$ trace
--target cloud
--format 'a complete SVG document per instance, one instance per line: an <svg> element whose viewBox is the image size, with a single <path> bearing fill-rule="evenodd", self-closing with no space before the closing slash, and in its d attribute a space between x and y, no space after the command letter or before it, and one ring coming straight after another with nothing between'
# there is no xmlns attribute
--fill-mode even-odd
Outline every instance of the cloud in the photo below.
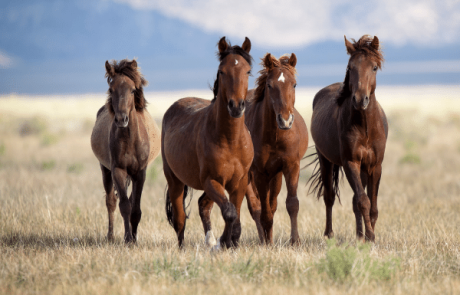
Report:
<svg viewBox="0 0 460 295"><path fill-rule="evenodd" d="M130 5L133 9L146 10L155 10L169 17L179 19L208 32L221 34L241 39L248 35L252 41L262 45L275 47L298 46L304 46L323 41L334 40L342 40L344 34L356 39L365 34L377 35L385 43L391 43L397 45L403 45L413 43L425 46L458 42L460 35L460 0L409 0L405 1L397 0L358 2L351 0L325 0L321 1L313 0L276 0L257 1L239 0L232 1L216 0L170 0L166 1L132 0L113 0Z"/></svg>
<svg viewBox="0 0 460 295"><path fill-rule="evenodd" d="M11 68L13 65L13 58L9 56L5 53L0 50L0 68L3 69Z"/></svg>

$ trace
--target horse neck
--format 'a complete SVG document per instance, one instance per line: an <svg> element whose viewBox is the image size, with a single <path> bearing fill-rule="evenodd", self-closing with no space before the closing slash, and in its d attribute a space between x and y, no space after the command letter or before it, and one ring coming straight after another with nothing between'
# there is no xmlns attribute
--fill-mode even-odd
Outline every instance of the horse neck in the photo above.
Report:
<svg viewBox="0 0 460 295"><path fill-rule="evenodd" d="M262 102L262 119L261 117L263 134L266 135L264 138L267 136L271 139L273 136L277 134L280 130L277 125L276 116L273 106L273 104L268 94L268 91L264 91L264 98ZM276 137L274 137L275 139L276 141Z"/></svg>
<svg viewBox="0 0 460 295"><path fill-rule="evenodd" d="M218 94L211 113L211 118L210 123L215 132L214 134L219 138L231 143L236 141L240 138L242 130L245 128L244 123L244 112L242 117L238 118L232 118L229 113L227 108L227 104L223 103L223 98Z"/></svg>

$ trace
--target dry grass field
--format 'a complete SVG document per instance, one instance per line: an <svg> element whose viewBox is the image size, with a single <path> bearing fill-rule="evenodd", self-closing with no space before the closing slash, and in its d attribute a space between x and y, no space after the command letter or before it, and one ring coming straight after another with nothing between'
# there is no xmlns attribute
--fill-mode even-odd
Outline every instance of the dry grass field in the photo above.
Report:
<svg viewBox="0 0 460 295"><path fill-rule="evenodd" d="M388 116L390 128L379 195L379 218L377 223L375 244L362 244L355 241L352 193L345 179L341 186L341 206L337 201L333 212L333 223L336 240L329 242L322 238L325 222L324 202L307 193L306 183L312 169L302 170L298 192L300 202L299 227L302 244L297 247L289 247L290 222L285 207L286 189L281 191L274 227L275 246L259 246L255 226L244 204L242 211L242 229L241 246L237 249L214 253L207 250L197 208L197 200L201 192L195 192L187 225L184 250L178 250L174 231L167 221L164 212L164 196L165 182L160 156L149 168L142 200L142 217L137 245L128 247L123 244L122 218L117 208L115 223L115 243L108 243L105 238L107 230L107 214L100 170L89 144L90 133L98 109L105 99L103 94L82 96L49 97L3 96L0 100L0 294L245 294L405 294L460 293L460 96L460 87L378 87L377 95ZM148 93L149 109L160 123L162 115L173 100L190 93ZM312 96L318 89L301 89L297 94L297 106L309 126ZM212 216L215 236L219 235L224 227L220 212L216 206ZM210 98L210 92L195 93Z"/></svg>

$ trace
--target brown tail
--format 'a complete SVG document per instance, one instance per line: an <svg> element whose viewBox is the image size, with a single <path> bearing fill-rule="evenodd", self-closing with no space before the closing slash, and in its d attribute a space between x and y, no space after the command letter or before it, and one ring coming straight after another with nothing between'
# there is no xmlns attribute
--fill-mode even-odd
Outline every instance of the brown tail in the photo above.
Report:
<svg viewBox="0 0 460 295"><path fill-rule="evenodd" d="M310 188L309 186L308 194L312 193L317 195L318 200L322 195L324 198L324 184L321 176L321 172L319 160L318 153L314 153L304 158L312 157L310 156L316 156L311 162L304 167L305 168L315 164L312 175L307 182L307 186L310 182ZM343 171L340 166L333 164L333 193L332 197L334 202L336 195L341 205L339 185L340 179L343 176Z"/></svg>
<svg viewBox="0 0 460 295"><path fill-rule="evenodd" d="M168 186L166 186L165 193L166 197L165 204L165 209L167 218L170 225L174 227L173 216L173 212L172 203L170 199L169 194ZM190 206L191 201L193 197L193 193L190 195L192 195L189 202L188 206L185 206L185 200L188 194L189 189L187 185L184 185L183 203L184 211ZM187 213L186 216L188 220L190 212L190 210L188 215ZM191 188L190 191L192 191Z"/></svg>

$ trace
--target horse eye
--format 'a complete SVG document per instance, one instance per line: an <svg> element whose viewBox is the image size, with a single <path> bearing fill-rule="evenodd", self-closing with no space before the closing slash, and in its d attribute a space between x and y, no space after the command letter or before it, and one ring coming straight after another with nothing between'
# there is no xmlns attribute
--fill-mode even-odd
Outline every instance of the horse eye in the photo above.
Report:
<svg viewBox="0 0 460 295"><path fill-rule="evenodd" d="M378 67L376 66L374 66L373 71L377 71Z"/></svg>
<svg viewBox="0 0 460 295"><path fill-rule="evenodd" d="M109 88L109 93L112 94L112 92L113 92L111 88Z"/></svg>
<svg viewBox="0 0 460 295"><path fill-rule="evenodd" d="M246 73L250 76L252 75L252 74L251 70Z"/></svg>
<svg viewBox="0 0 460 295"><path fill-rule="evenodd" d="M294 88L296 88L297 84L294 84Z"/></svg>
<svg viewBox="0 0 460 295"><path fill-rule="evenodd" d="M220 70L217 72L221 75L225 74Z"/></svg>
<svg viewBox="0 0 460 295"><path fill-rule="evenodd" d="M269 84L266 85L268 86L266 87L271 88L271 85Z"/></svg>

